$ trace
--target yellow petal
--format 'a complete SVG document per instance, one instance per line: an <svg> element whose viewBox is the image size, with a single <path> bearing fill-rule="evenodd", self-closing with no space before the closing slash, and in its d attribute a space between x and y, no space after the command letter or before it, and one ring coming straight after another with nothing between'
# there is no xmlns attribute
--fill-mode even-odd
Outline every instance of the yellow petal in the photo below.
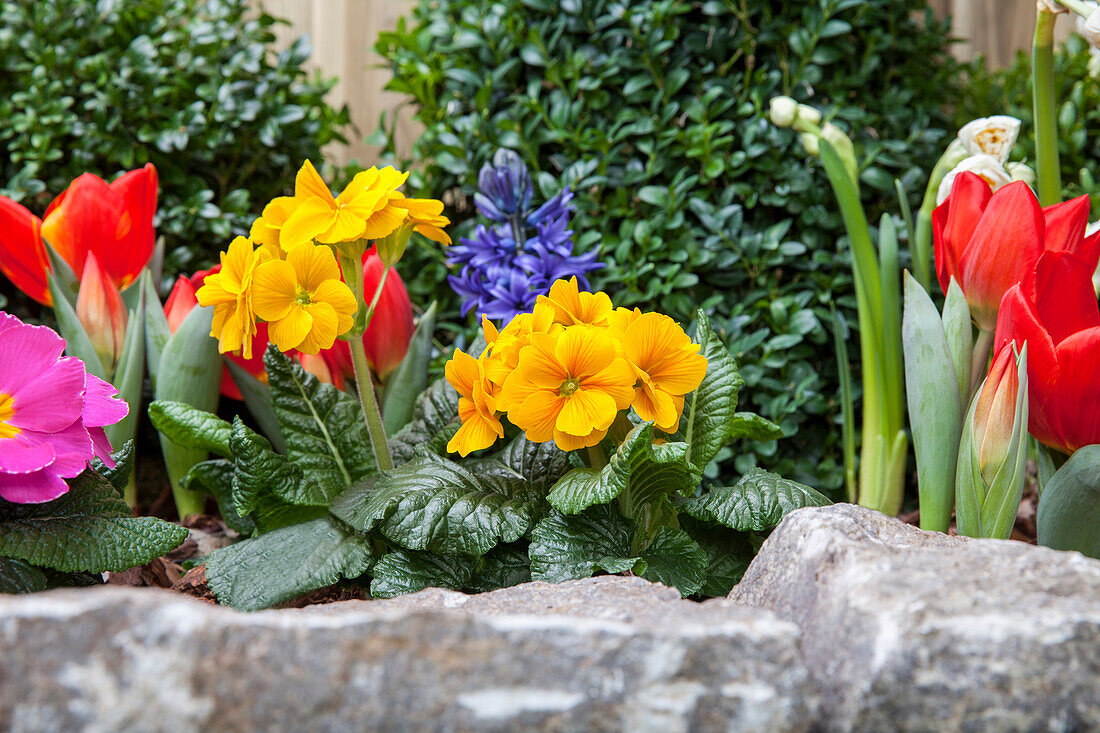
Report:
<svg viewBox="0 0 1100 733"><path fill-rule="evenodd" d="M358 309L358 304L349 287L338 279L331 279L323 282L311 295L311 301L315 303L323 302L329 304L337 315L338 319L337 331L340 336L352 327L354 321L354 317Z"/></svg>
<svg viewBox="0 0 1100 733"><path fill-rule="evenodd" d="M553 350L554 342L552 337L549 344L542 340L535 340L519 352L519 358L517 370L524 378L538 388L557 391L569 379L570 375L567 370L557 358Z"/></svg>
<svg viewBox="0 0 1100 733"><path fill-rule="evenodd" d="M469 420L465 421L447 445L448 452L457 452L464 457L473 451L490 447L499 436L491 422L479 416L475 416Z"/></svg>
<svg viewBox="0 0 1100 733"><path fill-rule="evenodd" d="M568 327L557 339L554 352L558 361L569 375L581 379L597 374L607 367L616 357L616 351L612 339L605 333L597 329L583 326Z"/></svg>
<svg viewBox="0 0 1100 733"><path fill-rule="evenodd" d="M345 208L337 209L330 226L316 236L318 243L333 244L363 238L364 219Z"/></svg>
<svg viewBox="0 0 1100 733"><path fill-rule="evenodd" d="M474 383L479 377L477 360L456 348L451 358L445 365L445 376L449 384L463 397L468 398L472 397Z"/></svg>
<svg viewBox="0 0 1100 733"><path fill-rule="evenodd" d="M565 398L564 403L555 424L556 429L574 436L586 436L594 430L606 430L614 420L617 413L615 401L607 394L602 391L582 388Z"/></svg>
<svg viewBox="0 0 1100 733"><path fill-rule="evenodd" d="M431 240L441 244L448 245L452 243L451 237L439 227L423 224L418 224L414 227L414 231L426 237Z"/></svg>
<svg viewBox="0 0 1100 733"><path fill-rule="evenodd" d="M392 206L388 206L371 215L366 221L362 234L363 238L370 239L378 239L386 236L397 230L405 220L406 212L402 209Z"/></svg>
<svg viewBox="0 0 1100 733"><path fill-rule="evenodd" d="M626 360L616 357L607 367L596 374L582 380L582 387L598 389L610 395L619 409L624 409L632 402L634 395L634 388L637 378L634 371Z"/></svg>
<svg viewBox="0 0 1100 733"><path fill-rule="evenodd" d="M286 318L297 299L297 284L294 271L289 263L281 260L270 260L258 266L253 277L252 294L252 306L256 316L268 321L276 321Z"/></svg>
<svg viewBox="0 0 1100 733"><path fill-rule="evenodd" d="M317 236L331 227L336 220L337 212L332 206L317 198L309 198L302 201L282 227L280 233L280 246L288 253L314 240Z"/></svg>
<svg viewBox="0 0 1100 733"><path fill-rule="evenodd" d="M548 442L554 438L554 428L559 413L564 405L564 398L554 393L540 389L527 397L519 407L508 412L509 419L518 427L525 431L527 439L533 442Z"/></svg>
<svg viewBox="0 0 1100 733"><path fill-rule="evenodd" d="M339 282L340 276L339 266L331 249L326 246L299 247L288 253L286 262L292 267L297 284L312 295L324 281L335 279Z"/></svg>
<svg viewBox="0 0 1100 733"><path fill-rule="evenodd" d="M295 184L295 197L304 200L314 198L325 204L331 209L335 205L335 201L330 190L311 162L307 159L297 174Z"/></svg>
<svg viewBox="0 0 1100 733"><path fill-rule="evenodd" d="M597 445L606 435L607 430L596 430L585 436L574 436L561 431L555 431L554 436L554 441L561 450L567 451L576 450Z"/></svg>
<svg viewBox="0 0 1100 733"><path fill-rule="evenodd" d="M280 350L285 352L298 347L310 332L313 325L313 317L302 306L295 304L289 311L285 317L279 320L269 323L269 338Z"/></svg>
<svg viewBox="0 0 1100 733"><path fill-rule="evenodd" d="M214 274L206 277L203 284L196 293L196 298L201 306L218 305L224 303L236 302L237 292L228 292L221 284L222 279L219 274Z"/></svg>
<svg viewBox="0 0 1100 733"><path fill-rule="evenodd" d="M317 354L323 349L331 348L337 336L339 319L334 309L327 303L315 303L307 304L301 307L312 317L312 324L307 334L296 348L306 354Z"/></svg>

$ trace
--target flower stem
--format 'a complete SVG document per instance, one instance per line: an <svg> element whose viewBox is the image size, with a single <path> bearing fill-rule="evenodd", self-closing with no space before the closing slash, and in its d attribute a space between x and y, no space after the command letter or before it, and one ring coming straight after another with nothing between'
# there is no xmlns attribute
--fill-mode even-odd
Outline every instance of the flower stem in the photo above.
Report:
<svg viewBox="0 0 1100 733"><path fill-rule="evenodd" d="M1044 10L1038 10L1033 44L1032 67L1032 77L1037 170L1037 185L1040 204L1044 207L1058 203L1061 199L1061 184L1056 117L1055 80L1053 54L1053 46L1056 15Z"/></svg>
<svg viewBox="0 0 1100 733"><path fill-rule="evenodd" d="M394 467L388 447L386 435L374 390L370 367L367 361L362 338L354 337L349 342L357 388L377 466L381 470L389 470Z"/></svg>
<svg viewBox="0 0 1100 733"><path fill-rule="evenodd" d="M390 271L392 267L385 265L378 284L366 313L364 323L364 330L369 327Z"/></svg>

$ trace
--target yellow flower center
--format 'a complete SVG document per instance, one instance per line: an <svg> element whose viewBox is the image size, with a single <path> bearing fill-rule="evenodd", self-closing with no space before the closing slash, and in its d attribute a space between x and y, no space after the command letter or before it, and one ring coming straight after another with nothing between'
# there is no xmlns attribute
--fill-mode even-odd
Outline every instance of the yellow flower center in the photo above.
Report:
<svg viewBox="0 0 1100 733"><path fill-rule="evenodd" d="M566 381L560 386L559 393L563 396L569 397L581 387L579 380L573 377L568 377Z"/></svg>
<svg viewBox="0 0 1100 733"><path fill-rule="evenodd" d="M10 425L8 421L14 416L14 409L12 396L8 394L0 392L0 439L5 439L15 437L21 432L20 428Z"/></svg>

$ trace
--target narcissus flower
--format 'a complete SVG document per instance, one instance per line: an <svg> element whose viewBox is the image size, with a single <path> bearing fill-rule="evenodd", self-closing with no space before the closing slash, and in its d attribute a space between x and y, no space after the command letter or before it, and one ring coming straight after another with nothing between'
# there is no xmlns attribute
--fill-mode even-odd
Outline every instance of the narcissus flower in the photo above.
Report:
<svg viewBox="0 0 1100 733"><path fill-rule="evenodd" d="M604 330L584 325L567 328L558 335L531 334L529 345L521 350L517 367L505 381L500 400L511 421L525 431L528 439L534 442L554 441L564 451L597 445L605 435L618 413L629 406L634 396L635 374L628 362L620 356L615 341Z"/></svg>
<svg viewBox="0 0 1100 733"><path fill-rule="evenodd" d="M636 314L627 312L612 314L613 325L616 321L624 327L619 332L624 355L633 368L638 379L632 406L643 420L654 422L659 429L667 433L676 432L683 409L684 396L697 388L706 374L708 360L699 353L700 345L694 344L682 329L668 316L657 313Z"/></svg>
<svg viewBox="0 0 1100 733"><path fill-rule="evenodd" d="M49 306L52 302L47 285L49 266L43 239L47 241L78 275L84 272L88 253L94 253L107 276L117 288L122 289L135 280L152 256L155 243L153 220L156 211L157 175L154 167L148 163L144 168L128 172L109 184L97 176L87 173L80 176L50 204L42 220L14 201L0 196L0 270L22 291L39 302Z"/></svg>
<svg viewBox="0 0 1100 733"><path fill-rule="evenodd" d="M495 389L493 384L486 378L483 359L477 359L457 349L446 365L445 375L448 382L460 395L458 408L462 425L449 442L447 448L448 452L457 452L464 457L473 451L489 447L504 435L503 426L497 414Z"/></svg>
<svg viewBox="0 0 1100 733"><path fill-rule="evenodd" d="M341 281L339 269L332 251L326 247L303 246L292 249L285 260L268 260L257 265L252 290L252 303L256 315L269 322L269 336L281 351L297 349L307 354L315 354L332 346L336 338L351 329L358 304L350 289Z"/></svg>
<svg viewBox="0 0 1100 733"><path fill-rule="evenodd" d="M111 447L102 428L122 420L129 412L125 401L113 399L117 392L111 385L88 373L79 358L61 356L66 342L48 327L24 324L13 316L0 312L0 498L14 503L38 503L53 500L69 490L65 479L79 476L94 455L112 467Z"/></svg>
<svg viewBox="0 0 1100 733"><path fill-rule="evenodd" d="M207 276L196 294L199 304L203 306L214 306L214 312L211 335L219 339L219 349L221 353L240 351L246 360L252 358L252 345L256 330L256 323L252 300L252 283L257 265L273 257L271 250L263 247L255 249L251 241L243 237L236 237L227 251L221 254L221 270Z"/></svg>

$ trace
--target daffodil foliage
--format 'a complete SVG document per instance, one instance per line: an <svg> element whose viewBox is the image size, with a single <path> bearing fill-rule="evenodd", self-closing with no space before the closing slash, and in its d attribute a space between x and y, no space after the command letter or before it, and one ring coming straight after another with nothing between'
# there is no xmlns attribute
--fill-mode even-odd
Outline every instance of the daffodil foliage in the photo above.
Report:
<svg viewBox="0 0 1100 733"><path fill-rule="evenodd" d="M622 411L618 422L579 442L522 417L522 428L505 413L491 413L496 421L486 448L472 448L461 439L462 426L491 414L471 405L474 384L454 370L422 392L410 421L389 440L396 467L381 473L372 465L354 395L321 383L273 348L265 355L271 400L281 433L274 442L236 419L232 424L178 403L154 403L149 410L154 423L171 441L213 452L218 457L195 466L186 479L187 487L214 495L228 524L244 538L206 557L206 579L221 603L256 610L338 582L367 586L374 597L388 597L432 586L477 593L532 580L559 582L605 573L631 573L678 588L685 597L723 596L736 583L765 535L792 509L828 503L817 491L756 469L731 486L709 486L702 475L721 448L780 437L780 428L754 414L736 411L742 381L735 362L700 310L690 342L706 365L692 391L671 398L679 417L645 421L637 412ZM571 354L585 349L536 343L538 355ZM486 364L458 364L472 378L484 373ZM637 398L632 387L620 398L624 406ZM530 359L522 353L508 356L516 366ZM582 324L574 332L591 338L591 326ZM475 344L470 351L485 354L486 344ZM455 453L456 439L469 451ZM642 400L642 413L653 406Z"/></svg>

